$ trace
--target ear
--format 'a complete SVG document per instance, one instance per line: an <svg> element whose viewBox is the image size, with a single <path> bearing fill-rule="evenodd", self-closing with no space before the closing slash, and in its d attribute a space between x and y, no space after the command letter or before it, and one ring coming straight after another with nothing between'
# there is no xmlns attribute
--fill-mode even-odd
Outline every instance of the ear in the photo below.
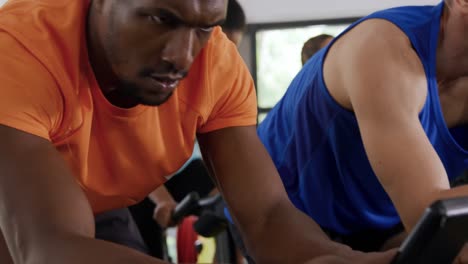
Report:
<svg viewBox="0 0 468 264"><path fill-rule="evenodd" d="M104 9L105 1L106 0L92 0L91 5L93 9L99 13L102 13L103 9Z"/></svg>
<svg viewBox="0 0 468 264"><path fill-rule="evenodd" d="M451 8L455 8L456 9L460 12L464 14L468 14L468 0L446 0L447 5Z"/></svg>

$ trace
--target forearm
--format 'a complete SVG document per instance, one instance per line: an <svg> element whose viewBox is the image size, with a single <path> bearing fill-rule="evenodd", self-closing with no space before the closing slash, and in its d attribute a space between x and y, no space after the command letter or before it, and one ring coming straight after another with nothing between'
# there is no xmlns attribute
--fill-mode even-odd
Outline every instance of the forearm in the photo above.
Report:
<svg viewBox="0 0 468 264"><path fill-rule="evenodd" d="M444 199L454 198L457 197L468 196L468 185L461 185L463 186L454 187L454 188L441 191L437 196L435 200Z"/></svg>
<svg viewBox="0 0 468 264"><path fill-rule="evenodd" d="M157 189L150 193L148 197L155 203L158 204L166 202L175 202L172 196L164 185L159 186Z"/></svg>
<svg viewBox="0 0 468 264"><path fill-rule="evenodd" d="M65 263L70 264L126 264L130 263L135 264L158 264L167 263L143 254L132 249L112 243L96 239L72 235L67 235L43 240L42 245L32 248L26 262L20 264L61 264Z"/></svg>
<svg viewBox="0 0 468 264"><path fill-rule="evenodd" d="M312 259L327 255L332 255L345 258L355 253L347 246L331 241L316 223L309 217L292 206L289 201L283 201L273 207L267 214L264 221L257 221L257 223L252 225L246 225L246 233L250 234L247 241L247 246L258 263L303 263Z"/></svg>
<svg viewBox="0 0 468 264"><path fill-rule="evenodd" d="M430 192L425 193L420 195L419 199L414 199L413 202L418 203L415 207L417 206L417 210L410 211L407 215L401 215L401 219L410 219L410 221L408 222L403 221L405 228L408 233L415 227L421 217L424 213L425 209L437 200L441 200L459 197L468 196L468 185L463 185L450 189L447 185L447 189L438 188Z"/></svg>

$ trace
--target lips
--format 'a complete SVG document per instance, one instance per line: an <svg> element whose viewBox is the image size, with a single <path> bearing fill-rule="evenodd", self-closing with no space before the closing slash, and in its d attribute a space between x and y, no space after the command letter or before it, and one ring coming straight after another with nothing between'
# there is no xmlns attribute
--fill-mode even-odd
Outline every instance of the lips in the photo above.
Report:
<svg viewBox="0 0 468 264"><path fill-rule="evenodd" d="M158 88L164 90L161 92L171 92L178 86L180 79L167 77L165 76L161 76L151 75L150 78L151 78L153 82Z"/></svg>

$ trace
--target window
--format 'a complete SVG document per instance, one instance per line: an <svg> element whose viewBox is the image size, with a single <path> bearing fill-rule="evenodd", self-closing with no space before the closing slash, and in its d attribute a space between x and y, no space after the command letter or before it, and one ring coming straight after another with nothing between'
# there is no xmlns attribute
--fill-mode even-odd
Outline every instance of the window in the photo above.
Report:
<svg viewBox="0 0 468 264"><path fill-rule="evenodd" d="M260 25L253 30L253 36L255 40L254 56L255 60L256 70L255 74L257 90L259 113L259 123L263 120L268 112L283 96L289 85L302 66L301 59L301 52L303 44L310 38L322 34L327 34L336 36L349 26L350 22L355 20L347 19L349 20L329 23L317 23L310 25L280 25L280 27L272 25L268 26L264 26Z"/></svg>

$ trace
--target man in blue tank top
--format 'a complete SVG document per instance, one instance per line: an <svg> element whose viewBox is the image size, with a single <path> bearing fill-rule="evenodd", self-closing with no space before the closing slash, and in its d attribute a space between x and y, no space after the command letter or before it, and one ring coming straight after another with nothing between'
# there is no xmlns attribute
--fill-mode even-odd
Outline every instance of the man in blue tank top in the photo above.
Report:
<svg viewBox="0 0 468 264"><path fill-rule="evenodd" d="M450 188L449 182L468 168L468 40L468 0L448 0L435 6L400 7L377 12L356 22L307 62L305 66L292 82L285 95L259 126L258 133L276 165L289 196L295 206L311 217L332 237L360 250L378 250L388 238L400 231L411 231L427 206L437 199L468 195L468 186Z"/></svg>

